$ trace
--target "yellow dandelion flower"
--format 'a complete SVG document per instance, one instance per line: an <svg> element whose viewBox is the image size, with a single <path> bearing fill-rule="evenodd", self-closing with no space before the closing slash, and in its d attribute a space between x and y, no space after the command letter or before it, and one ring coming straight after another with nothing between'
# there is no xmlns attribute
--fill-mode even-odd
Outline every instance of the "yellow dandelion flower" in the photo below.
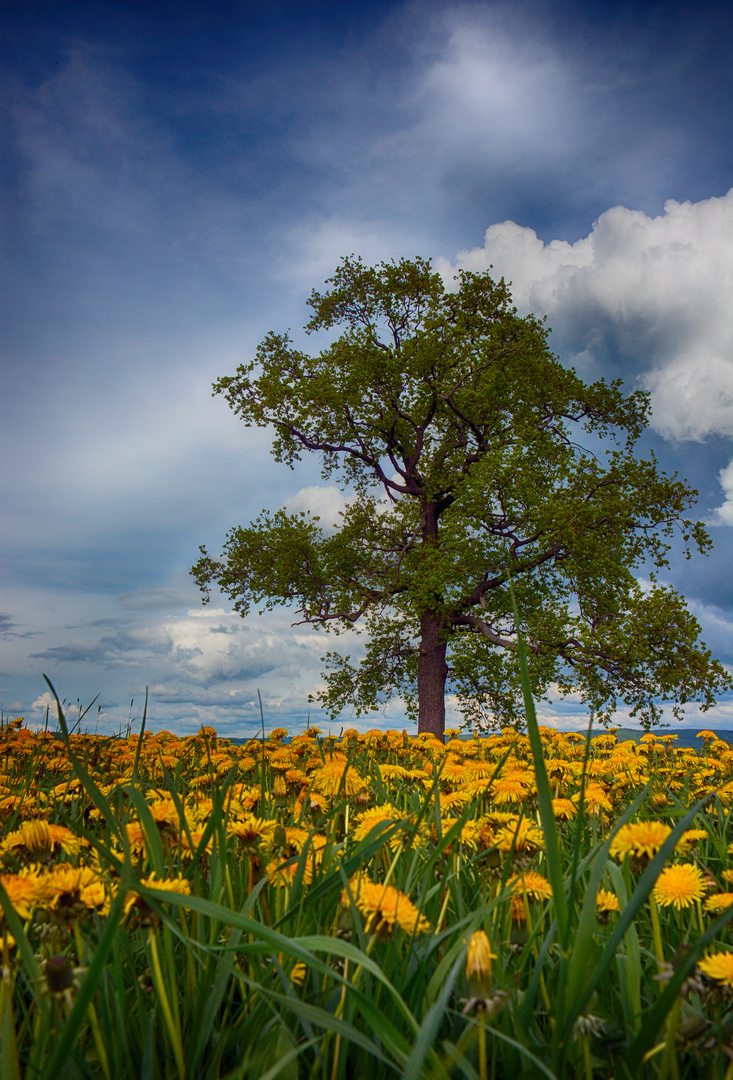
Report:
<svg viewBox="0 0 733 1080"><path fill-rule="evenodd" d="M285 778L289 783L296 784L300 784L307 783L307 774L299 768L291 767L285 773Z"/></svg>
<svg viewBox="0 0 733 1080"><path fill-rule="evenodd" d="M352 835L357 842L365 839L374 827L383 823L402 820L405 815L389 802L364 812L358 815Z"/></svg>
<svg viewBox="0 0 733 1080"><path fill-rule="evenodd" d="M702 738L705 745L706 743L717 740L717 735L713 731L706 729L707 730L702 730L697 733L696 738Z"/></svg>
<svg viewBox="0 0 733 1080"><path fill-rule="evenodd" d="M474 821L468 821L461 827L458 838L463 845L470 848L477 849L479 845L481 829L479 824ZM459 819L457 818L445 818L441 820L441 829L443 837L454 826ZM433 826L432 835L434 840L437 841L437 832Z"/></svg>
<svg viewBox="0 0 733 1080"><path fill-rule="evenodd" d="M631 855L639 860L650 860L660 849L672 830L662 822L656 821L630 823L621 827L613 839L610 846L610 854L621 861Z"/></svg>
<svg viewBox="0 0 733 1080"><path fill-rule="evenodd" d="M48 893L44 891L43 878L34 870L24 870L17 874L0 874L0 879L13 907L20 918L24 920L30 919L34 909L49 899Z"/></svg>
<svg viewBox="0 0 733 1080"><path fill-rule="evenodd" d="M538 850L544 847L544 835L541 829L532 822L524 818L517 824L507 824L496 833L495 844L501 851L507 853L514 848L515 853Z"/></svg>
<svg viewBox="0 0 733 1080"><path fill-rule="evenodd" d="M150 812L156 824L160 830L165 830L177 834L181 826L180 816L177 808L172 799L161 798L152 802L149 806Z"/></svg>
<svg viewBox="0 0 733 1080"><path fill-rule="evenodd" d="M379 771L382 780L386 782L393 782L402 780L408 777L408 770L403 766L395 764L380 764Z"/></svg>
<svg viewBox="0 0 733 1080"><path fill-rule="evenodd" d="M280 855L288 857L301 852L311 834L308 829L295 826L284 827L275 825L272 834L267 837L266 845L270 850L275 851Z"/></svg>
<svg viewBox="0 0 733 1080"><path fill-rule="evenodd" d="M367 786L367 782L353 766L348 766L345 761L337 760L334 756L334 759L321 766L315 773L313 779L313 787L322 794L333 797L339 794L343 798L348 798L357 794Z"/></svg>
<svg viewBox="0 0 733 1080"><path fill-rule="evenodd" d="M306 964L302 961L296 961L289 973L289 979L292 984L300 986L304 982L307 972ZM285 969L287 962L283 953L279 953L277 958L281 969Z"/></svg>
<svg viewBox="0 0 733 1080"><path fill-rule="evenodd" d="M147 888L184 895L190 895L191 891L190 882L182 874L172 878L158 878L154 871L152 874L141 880L141 885Z"/></svg>
<svg viewBox="0 0 733 1080"><path fill-rule="evenodd" d="M95 910L101 914L109 914L109 900L103 877L96 876L96 879L89 882L80 890L80 899L84 906L90 910Z"/></svg>
<svg viewBox="0 0 733 1080"><path fill-rule="evenodd" d="M273 793L275 797L281 799L288 795L288 783L284 776L278 774L274 777L273 784Z"/></svg>
<svg viewBox="0 0 733 1080"><path fill-rule="evenodd" d="M52 855L60 850L71 856L78 854L86 844L86 841L78 837L70 830L62 826L51 824L42 819L33 819L24 823L19 830L9 833L0 846L0 857L6 854L11 854L19 858L27 858L33 861L48 861Z"/></svg>
<svg viewBox="0 0 733 1080"><path fill-rule="evenodd" d="M269 882L277 887L291 886L298 871L299 860L292 856L287 856L279 860L271 860L266 867L266 873ZM309 859L305 863L302 880L303 884L311 884L313 877L313 861Z"/></svg>
<svg viewBox="0 0 733 1080"><path fill-rule="evenodd" d="M288 748L283 748L274 752L268 756L268 761L271 768L277 770L285 771L290 768L295 764L296 758L292 751Z"/></svg>
<svg viewBox="0 0 733 1080"><path fill-rule="evenodd" d="M483 998L487 996L491 989L492 973L492 961L498 957L492 952L489 938L483 930L473 932L467 947L466 974L473 996Z"/></svg>
<svg viewBox="0 0 733 1080"><path fill-rule="evenodd" d="M521 923L527 921L527 912L523 897L514 894L511 898L511 920L516 923Z"/></svg>
<svg viewBox="0 0 733 1080"><path fill-rule="evenodd" d="M609 915L620 911L620 906L618 898L614 893L600 887L598 890L596 898L596 910L599 915Z"/></svg>
<svg viewBox="0 0 733 1080"><path fill-rule="evenodd" d="M73 920L88 910L96 909L105 914L108 909L103 878L90 867L75 868L67 864L58 864L47 872L43 883L49 897L49 906L57 916L65 921Z"/></svg>
<svg viewBox="0 0 733 1080"><path fill-rule="evenodd" d="M679 910L688 907L695 901L702 899L706 890L706 884L704 876L698 867L693 864L681 864L667 867L662 871L658 878L653 891L655 899L660 906L673 906Z"/></svg>
<svg viewBox="0 0 733 1080"><path fill-rule="evenodd" d="M463 809L473 797L472 793L466 789L461 789L440 796L440 804L443 810Z"/></svg>
<svg viewBox="0 0 733 1080"><path fill-rule="evenodd" d="M486 819L491 821L498 826L504 825L509 826L509 825L516 826L519 820L520 820L517 814L507 812L492 810L486 815Z"/></svg>
<svg viewBox="0 0 733 1080"><path fill-rule="evenodd" d="M440 771L440 781L450 785L459 784L469 778L470 767L466 765L460 760L451 757L447 757Z"/></svg>
<svg viewBox="0 0 733 1080"><path fill-rule="evenodd" d="M137 821L133 821L126 825L126 833L128 842L132 853L137 856L143 855L146 852L147 838L141 823Z"/></svg>
<svg viewBox="0 0 733 1080"><path fill-rule="evenodd" d="M178 850L184 858L189 858L193 856L201 843L203 839L206 828L203 826L191 828L188 833L184 831L180 836ZM213 838L211 835L205 844L205 851L210 854L213 849Z"/></svg>
<svg viewBox="0 0 733 1080"><path fill-rule="evenodd" d="M431 773L427 768L412 768L407 771L407 778L408 780L421 782L425 788L429 787L432 784Z"/></svg>
<svg viewBox="0 0 733 1080"><path fill-rule="evenodd" d="M586 812L593 814L597 814L604 810L609 811L613 811L613 804L608 795L604 787L600 784L592 782L588 783L583 794L583 802ZM573 796L572 801L580 805L581 796L580 793Z"/></svg>
<svg viewBox="0 0 733 1080"><path fill-rule="evenodd" d="M733 988L733 952L727 951L713 954L703 959L698 962L698 967L706 976Z"/></svg>
<svg viewBox="0 0 733 1080"><path fill-rule="evenodd" d="M723 870L721 875L724 880L729 883L733 884L733 869L727 869Z"/></svg>
<svg viewBox="0 0 733 1080"><path fill-rule="evenodd" d="M255 808L261 797L261 792L260 788L244 784L235 786L232 790L233 806L235 803L245 811L251 811Z"/></svg>
<svg viewBox="0 0 733 1080"><path fill-rule="evenodd" d="M368 932L375 931L381 936L385 936L397 926L409 934L425 933L431 930L429 922L418 910L409 898L399 890L389 885L373 883L363 874L356 874L349 883L356 906L367 921L366 928ZM345 889L342 894L342 904L349 906L348 894Z"/></svg>
<svg viewBox="0 0 733 1080"><path fill-rule="evenodd" d="M471 782L486 781L495 774L496 766L494 762L482 760L478 760L470 763L467 768L467 777Z"/></svg>
<svg viewBox="0 0 733 1080"><path fill-rule="evenodd" d="M540 874L530 870L526 870L520 874L511 877L507 882L507 886L511 888L514 894L522 897L525 893L529 899L542 900L549 899L552 895L552 888L549 882Z"/></svg>
<svg viewBox="0 0 733 1080"><path fill-rule="evenodd" d="M705 839L708 835L707 831L703 829L697 829L693 828L685 831L678 842L675 849L680 854L688 854L699 840Z"/></svg>
<svg viewBox="0 0 733 1080"><path fill-rule="evenodd" d="M516 804L520 804L525 801L529 793L528 787L520 780L509 777L504 777L496 780L490 786L490 792L492 800L496 805Z"/></svg>
<svg viewBox="0 0 733 1080"><path fill-rule="evenodd" d="M568 821L574 819L577 815L577 806L571 799L559 797L552 799L552 804L554 816L560 820Z"/></svg>
<svg viewBox="0 0 733 1080"><path fill-rule="evenodd" d="M703 909L707 912L719 914L733 905L733 892L723 892L711 895L704 900Z"/></svg>
<svg viewBox="0 0 733 1080"><path fill-rule="evenodd" d="M141 886L165 892L175 893L181 895L191 895L190 882L181 875L171 878L158 878L154 872L140 881ZM122 912L126 916L133 911L143 925L157 922L157 918L149 907L146 901L135 886L127 892Z"/></svg>
<svg viewBox="0 0 733 1080"><path fill-rule="evenodd" d="M248 850L256 847L260 842L271 843L277 822L262 819L252 815L247 815L236 821L229 820L227 827L227 835L236 838L244 849Z"/></svg>
<svg viewBox="0 0 733 1080"><path fill-rule="evenodd" d="M479 829L478 836L480 846L484 851L494 846L495 839L495 833L494 826L491 820L486 817L482 817L476 823Z"/></svg>
<svg viewBox="0 0 733 1080"><path fill-rule="evenodd" d="M293 816L296 820L300 818L301 813L306 802L310 813L328 813L329 801L326 796L311 790L299 796L295 802L293 808Z"/></svg>

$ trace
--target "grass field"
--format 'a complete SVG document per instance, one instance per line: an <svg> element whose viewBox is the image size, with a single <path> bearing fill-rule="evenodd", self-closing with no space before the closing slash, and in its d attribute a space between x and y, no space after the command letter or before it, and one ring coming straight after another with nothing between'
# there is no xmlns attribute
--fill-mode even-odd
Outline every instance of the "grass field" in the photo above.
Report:
<svg viewBox="0 0 733 1080"><path fill-rule="evenodd" d="M324 737L314 728L283 744L283 729L236 747L208 728L187 739L163 732L112 738L69 732L61 714L58 737L10 722L0 732L2 969L0 1079L81 1077L126 1078L450 1078L733 1077L733 945L727 920L733 915L733 849L728 833L733 797L733 749L708 733L697 751L675 749L674 735L627 743L606 732L586 738L537 728L529 700L526 735L511 729L476 739L410 737L397 731Z"/></svg>

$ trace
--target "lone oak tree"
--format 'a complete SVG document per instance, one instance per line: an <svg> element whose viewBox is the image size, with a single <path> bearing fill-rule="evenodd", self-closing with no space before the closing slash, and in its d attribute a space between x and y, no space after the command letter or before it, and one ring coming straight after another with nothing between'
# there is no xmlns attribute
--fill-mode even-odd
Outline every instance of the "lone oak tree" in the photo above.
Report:
<svg viewBox="0 0 733 1080"><path fill-rule="evenodd" d="M678 593L657 583L653 569L667 565L668 539L679 528L688 559L693 545L703 553L711 543L702 525L682 516L698 493L631 452L648 419L649 397L640 391L623 396L620 381L586 384L550 353L545 326L532 316L518 318L506 285L483 274L461 272L455 291L447 291L428 261L418 259L369 267L353 256L342 260L324 293L312 291L307 332L345 327L340 337L314 357L295 349L288 335L268 334L251 362L213 385L246 424L274 428L273 455L292 468L304 451L321 454L323 479L334 476L347 497L335 531L308 514L262 513L250 526L229 531L221 558L212 559L204 547L192 573L205 594L214 582L244 617L253 603L293 605L301 622L340 631L359 623L368 633L361 663L328 652L325 690L318 696L333 717L348 704L361 714L400 694L421 731L444 735L446 686L456 694L466 720L479 726L516 722L521 716L521 690L515 656L519 630L530 655L533 692L541 697L552 684L563 694L576 691L601 720L610 717L620 696L647 727L662 715L657 699L673 699L678 707L695 698L707 709L731 679L698 638L700 628ZM643 589L634 573L644 564L652 585ZM576 441L583 431L593 448L584 450ZM509 583L521 618L515 625Z"/></svg>

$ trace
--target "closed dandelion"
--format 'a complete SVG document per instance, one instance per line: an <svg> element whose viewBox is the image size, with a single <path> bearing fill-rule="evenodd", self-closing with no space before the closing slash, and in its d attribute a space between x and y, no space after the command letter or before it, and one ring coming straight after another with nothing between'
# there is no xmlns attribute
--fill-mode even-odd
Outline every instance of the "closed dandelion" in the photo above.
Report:
<svg viewBox="0 0 733 1080"><path fill-rule="evenodd" d="M491 992L492 984L492 961L498 958L492 950L488 936L482 929L472 933L468 945L466 959L466 977L468 981L472 997L476 999L486 999Z"/></svg>

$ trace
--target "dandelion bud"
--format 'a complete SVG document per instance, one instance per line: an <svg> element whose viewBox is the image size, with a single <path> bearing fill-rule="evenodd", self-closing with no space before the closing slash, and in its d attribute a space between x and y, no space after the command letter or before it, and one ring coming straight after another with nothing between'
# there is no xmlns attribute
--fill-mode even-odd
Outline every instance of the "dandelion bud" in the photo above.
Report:
<svg viewBox="0 0 733 1080"><path fill-rule="evenodd" d="M491 988L492 974L492 960L497 957L492 952L488 936L482 929L472 934L468 945L466 967L466 974L473 996L479 998L486 998L489 994Z"/></svg>

